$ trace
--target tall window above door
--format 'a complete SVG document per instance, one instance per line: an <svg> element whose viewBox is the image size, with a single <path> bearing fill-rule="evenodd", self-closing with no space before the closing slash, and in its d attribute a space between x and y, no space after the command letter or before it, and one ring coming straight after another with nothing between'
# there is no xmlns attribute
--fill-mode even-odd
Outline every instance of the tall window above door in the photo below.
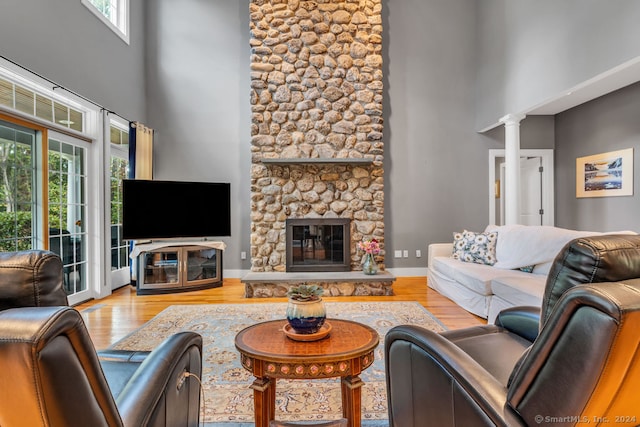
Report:
<svg viewBox="0 0 640 427"><path fill-rule="evenodd" d="M85 6L113 31L129 45L129 0L81 0L81 3Z"/></svg>
<svg viewBox="0 0 640 427"><path fill-rule="evenodd" d="M48 122L80 132L84 132L84 112L63 103L55 100L45 94L39 92L26 86L18 84L6 79L0 78L0 106L5 106L18 112L26 114Z"/></svg>

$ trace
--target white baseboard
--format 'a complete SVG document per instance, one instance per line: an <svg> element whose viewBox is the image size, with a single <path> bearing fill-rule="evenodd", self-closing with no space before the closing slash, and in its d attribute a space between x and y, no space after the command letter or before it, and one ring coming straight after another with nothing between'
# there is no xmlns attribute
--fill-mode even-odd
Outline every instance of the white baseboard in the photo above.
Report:
<svg viewBox="0 0 640 427"><path fill-rule="evenodd" d="M397 277L427 277L427 267L421 267L419 268L387 268L386 270L392 274ZM241 278L250 272L250 270L238 269L225 269L223 272L224 278Z"/></svg>
<svg viewBox="0 0 640 427"><path fill-rule="evenodd" d="M240 269L223 269L223 277L226 278L241 278L245 276L246 274L250 272L250 270Z"/></svg>

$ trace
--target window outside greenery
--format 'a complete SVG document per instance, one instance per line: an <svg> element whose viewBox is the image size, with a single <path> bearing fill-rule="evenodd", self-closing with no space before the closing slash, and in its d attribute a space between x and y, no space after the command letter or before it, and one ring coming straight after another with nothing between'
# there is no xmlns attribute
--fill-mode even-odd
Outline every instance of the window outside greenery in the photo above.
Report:
<svg viewBox="0 0 640 427"><path fill-rule="evenodd" d="M53 139L49 139L48 156L48 216L49 249L61 257L64 268L64 290L70 295L87 289L86 260L85 250L87 246L86 213L86 184L85 165L86 157L84 148Z"/></svg>
<svg viewBox="0 0 640 427"><path fill-rule="evenodd" d="M37 151L35 146L36 132L8 124L0 124L0 251L12 251L36 249L37 199L38 186L36 178L36 163ZM70 188L66 173L50 173L48 189L50 200L67 200ZM49 223L51 228L59 228L68 216L70 207L65 203L49 203ZM49 152L49 166L55 169L68 169L68 162L63 159L62 152Z"/></svg>
<svg viewBox="0 0 640 427"><path fill-rule="evenodd" d="M34 227L35 201L34 193L36 189L34 177L34 169L35 131L18 129L0 122L0 251L18 251L32 248L35 232Z"/></svg>
<svg viewBox="0 0 640 427"><path fill-rule="evenodd" d="M111 12L113 8L111 6L111 1L107 0L89 0L92 5L101 13L106 17L111 20L111 16L112 16ZM115 21L114 24L116 23Z"/></svg>
<svg viewBox="0 0 640 427"><path fill-rule="evenodd" d="M111 186L110 190L111 196L111 269L116 270L125 267L129 265L129 247L128 242L122 239L122 181L127 178L128 172L128 161L117 157L111 157Z"/></svg>

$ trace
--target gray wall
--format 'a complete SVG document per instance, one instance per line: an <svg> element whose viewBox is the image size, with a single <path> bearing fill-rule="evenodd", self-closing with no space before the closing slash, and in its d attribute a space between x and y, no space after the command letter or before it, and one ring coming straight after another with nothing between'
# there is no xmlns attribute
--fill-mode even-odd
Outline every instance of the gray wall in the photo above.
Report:
<svg viewBox="0 0 640 427"><path fill-rule="evenodd" d="M232 219L232 237L221 239L228 244L224 256L224 269L250 269L249 260L241 263L240 252L245 250L249 259L249 226L250 200L249 193L250 141L249 14L249 1L207 0L150 0L147 18L148 111L150 125L155 129L154 152L154 178L231 183Z"/></svg>
<svg viewBox="0 0 640 427"><path fill-rule="evenodd" d="M428 243L452 240L452 231L463 229L484 229L488 216L487 190L488 170L488 148L499 148L494 142L483 143L480 135L474 132L475 45L477 0L389 0L383 2L385 30L383 41L385 48L386 103L384 107L386 148L385 165L386 186L385 191L386 254L387 267L413 267L426 266L426 251ZM409 249L409 259L393 259L393 252L400 249ZM423 259L415 259L415 249L422 249Z"/></svg>
<svg viewBox="0 0 640 427"><path fill-rule="evenodd" d="M557 115L556 116L556 222L558 226L585 230L608 231L632 230L640 233L640 171L640 121L638 115L640 111L640 82ZM628 148L634 148L634 196L586 198L575 198L576 158Z"/></svg>
<svg viewBox="0 0 640 427"><path fill-rule="evenodd" d="M555 116L541 116L528 116L520 122L520 145L521 149L553 149L555 146ZM496 127L482 134L481 137L484 143L488 145L491 141L500 145L499 148L504 150L505 138L505 134L504 127Z"/></svg>
<svg viewBox="0 0 640 427"><path fill-rule="evenodd" d="M614 8L612 2L600 0L482 0L478 16L478 54L481 59L478 67L477 129L483 129L495 123L506 114L523 112L593 77L625 62L640 56L640 3L636 0L616 0Z"/></svg>
<svg viewBox="0 0 640 427"><path fill-rule="evenodd" d="M3 0L0 16L0 55L5 57L67 88L130 120L146 121L144 61L144 1L131 1L130 40L129 46L105 25L78 0L58 0L54 1L32 0Z"/></svg>

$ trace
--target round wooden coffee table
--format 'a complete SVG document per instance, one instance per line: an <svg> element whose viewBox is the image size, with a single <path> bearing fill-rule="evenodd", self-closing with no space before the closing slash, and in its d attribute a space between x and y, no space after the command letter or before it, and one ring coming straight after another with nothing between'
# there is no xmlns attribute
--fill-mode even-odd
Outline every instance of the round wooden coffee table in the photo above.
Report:
<svg viewBox="0 0 640 427"><path fill-rule="evenodd" d="M341 377L341 390L343 417L347 419L349 427L361 427L361 388L364 383L358 375L373 363L375 349L379 342L378 333L370 327L356 322L336 319L327 319L333 328L328 336L318 341L297 341L287 337L282 330L287 323L284 319L256 324L241 330L235 337L235 345L241 355L242 366L254 375L255 379L251 387L254 391L254 401L255 423L256 427L268 427L270 421L275 418L276 378L313 380L334 377Z"/></svg>

